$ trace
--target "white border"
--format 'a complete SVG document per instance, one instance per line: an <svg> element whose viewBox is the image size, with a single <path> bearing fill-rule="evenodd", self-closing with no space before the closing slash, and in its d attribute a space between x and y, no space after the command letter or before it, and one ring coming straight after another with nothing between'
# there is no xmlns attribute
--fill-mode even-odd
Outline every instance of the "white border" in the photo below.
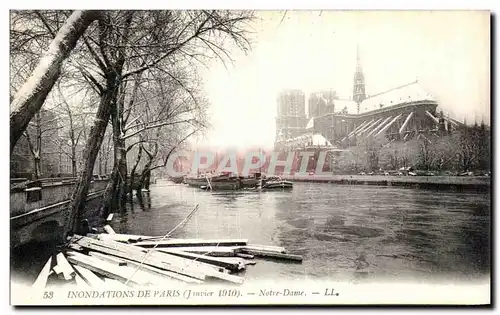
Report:
<svg viewBox="0 0 500 315"><path fill-rule="evenodd" d="M1 72L5 77L5 82L1 86L3 91L2 95L4 100L8 99L8 71L7 61L9 57L8 45L9 39L8 27L9 9L52 9L79 8L114 9L193 9L197 8L258 9L346 9L379 10L388 9L411 10L451 10L455 9L470 10L490 10L497 13L499 0L478 0L472 1L460 0L448 1L422 0L413 2L392 0L378 1L345 0L341 1L315 0L304 1L296 0L282 0L278 1L262 0L256 0L247 2L230 0L207 1L199 0L175 0L151 1L147 3L143 1L97 0L87 0L80 3L56 1L34 1L18 0L9 2L3 0L2 5L7 5L0 16L2 23L3 29L0 33L2 37L0 42L5 45L1 51L4 55ZM4 194L4 206L7 226L2 229L2 238L7 254L9 249L8 202L8 197L9 157L6 152L2 157L4 167L0 168L2 177L2 186L0 190ZM2 282L6 288L3 295L5 299L2 304L8 312L14 311L9 305L9 267L10 261L4 258L2 262ZM8 128L4 127L1 131L1 138L3 150L8 152L9 136ZM274 312L279 310L252 309L251 312ZM195 311L210 312L220 312L220 309L199 309ZM80 314L81 309L73 310L62 309L63 312L69 311L73 314ZM9 109L4 105L5 117L8 117ZM132 309L134 313L144 312L144 310ZM330 312L331 310L321 309L320 313ZM175 312L172 308L160 311ZM495 128L494 139L499 139ZM55 311L51 309L42 311L48 313ZM335 312L345 312L342 310L332 310ZM419 310L406 310L412 312L419 312ZM500 165L497 158L495 164ZM305 309L297 309L302 313ZM493 91L498 89L496 84ZM440 309L434 309L433 311L440 311ZM125 309L117 309L121 312ZM370 310L362 310L363 313ZM496 252L496 245L493 251ZM235 310L230 308L230 312ZM94 310L100 312L104 310Z"/></svg>

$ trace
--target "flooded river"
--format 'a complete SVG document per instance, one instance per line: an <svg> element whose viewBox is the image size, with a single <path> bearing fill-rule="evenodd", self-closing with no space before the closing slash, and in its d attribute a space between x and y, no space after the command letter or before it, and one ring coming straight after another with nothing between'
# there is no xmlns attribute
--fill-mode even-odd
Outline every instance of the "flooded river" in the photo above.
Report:
<svg viewBox="0 0 500 315"><path fill-rule="evenodd" d="M430 282L436 281L477 280L489 275L490 205L489 195L482 193L461 193L387 187L295 183L293 191L245 192L206 192L193 188L164 181L152 186L142 205L137 204L125 214L114 218L112 226L119 233L150 235L164 235L186 217L197 203L201 207L184 227L177 230L171 237L190 238L248 238L250 243L283 246L291 253L303 255L303 264L293 264L259 260L255 266L249 266L244 276L249 281L262 279L287 280L291 279L300 280L324 279L344 281L384 281L388 280ZM369 264L361 272L355 270L361 257Z"/></svg>
<svg viewBox="0 0 500 315"><path fill-rule="evenodd" d="M149 235L164 235L184 219L198 203L199 209L184 226L177 230L171 237L188 238L245 238L254 244L284 246L290 253L304 255L302 265L257 259L257 264L249 266L243 275L247 282L259 280L312 280L319 279L344 282L401 281L441 283L446 282L482 280L489 276L490 262L490 202L488 193L443 192L395 187L338 185L323 183L295 183L292 191L247 192L208 192L165 181L151 186L151 193L145 194L142 204L137 203L124 214L115 214L111 225L117 233ZM31 284L40 271L50 252L58 250L50 245L34 244L11 253L11 275ZM98 203L87 203L87 213L97 213ZM360 259L367 262L361 271L357 269ZM97 224L98 218L90 219L92 224Z"/></svg>

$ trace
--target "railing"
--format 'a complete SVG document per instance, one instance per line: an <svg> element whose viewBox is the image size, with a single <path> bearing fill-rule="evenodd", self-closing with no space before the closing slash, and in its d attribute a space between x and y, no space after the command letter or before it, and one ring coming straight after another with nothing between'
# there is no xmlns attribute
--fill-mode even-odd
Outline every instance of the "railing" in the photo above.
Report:
<svg viewBox="0 0 500 315"><path fill-rule="evenodd" d="M64 182L59 177L58 181L40 181L41 185L27 185L23 188L19 187L15 189L11 189L10 198L10 215L13 216L21 214L71 199L76 184L73 180ZM108 182L107 180L96 180L91 182L88 194L100 191L105 189Z"/></svg>

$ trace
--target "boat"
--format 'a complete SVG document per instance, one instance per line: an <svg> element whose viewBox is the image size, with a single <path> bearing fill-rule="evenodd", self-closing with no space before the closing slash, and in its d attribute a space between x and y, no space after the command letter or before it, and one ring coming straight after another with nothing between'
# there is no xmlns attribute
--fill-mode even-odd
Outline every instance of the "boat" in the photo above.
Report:
<svg viewBox="0 0 500 315"><path fill-rule="evenodd" d="M172 176L168 178L170 179L169 180L177 184L180 184L184 182L184 176Z"/></svg>
<svg viewBox="0 0 500 315"><path fill-rule="evenodd" d="M293 183L289 181L281 179L281 178L276 176L272 176L272 177L267 178L262 181L261 189L265 190L270 189L292 189L293 187Z"/></svg>
<svg viewBox="0 0 500 315"><path fill-rule="evenodd" d="M198 187L205 190L237 190L241 188L241 181L238 179L232 179L230 180L220 181L216 181L208 183L206 183L202 185Z"/></svg>
<svg viewBox="0 0 500 315"><path fill-rule="evenodd" d="M235 190L241 188L241 181L239 177L233 176L229 173L225 173L225 174L213 176L209 174L202 175L198 177L186 177L185 181L188 185L204 189L219 190Z"/></svg>
<svg viewBox="0 0 500 315"><path fill-rule="evenodd" d="M202 175L203 176L195 177L186 177L184 180L184 181L187 185L195 187L199 187L205 185L207 185L208 181L207 180L208 176Z"/></svg>
<svg viewBox="0 0 500 315"><path fill-rule="evenodd" d="M255 188L260 185L261 177L261 173L256 173L252 175L254 176L244 177L240 177L241 181L241 184L242 188Z"/></svg>

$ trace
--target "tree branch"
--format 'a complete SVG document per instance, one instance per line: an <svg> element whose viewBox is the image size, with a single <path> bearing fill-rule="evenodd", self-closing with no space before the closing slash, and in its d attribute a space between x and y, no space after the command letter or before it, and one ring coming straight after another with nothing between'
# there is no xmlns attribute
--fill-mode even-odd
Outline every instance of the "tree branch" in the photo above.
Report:
<svg viewBox="0 0 500 315"><path fill-rule="evenodd" d="M178 142L175 146L171 148L167 154L168 155L164 158L163 165L158 165L153 167L149 169L151 171L158 168L165 167L168 161L168 159L174 151L176 149L186 140L198 131L199 130L195 130L193 131Z"/></svg>
<svg viewBox="0 0 500 315"><path fill-rule="evenodd" d="M40 19L53 38L57 37L56 36L56 34L52 29L43 15L37 10L36 9L35 13Z"/></svg>
<svg viewBox="0 0 500 315"><path fill-rule="evenodd" d="M207 29L203 30L204 25L206 24L209 19L208 16L201 24L197 29L193 35L189 37L184 41L174 47L169 51L149 64L134 70L132 70L126 73L121 78L125 78L134 74L139 73L152 67L156 65L166 58L171 55L178 50L179 50L189 42L203 33L208 31L210 29ZM181 35L180 33L179 36Z"/></svg>

